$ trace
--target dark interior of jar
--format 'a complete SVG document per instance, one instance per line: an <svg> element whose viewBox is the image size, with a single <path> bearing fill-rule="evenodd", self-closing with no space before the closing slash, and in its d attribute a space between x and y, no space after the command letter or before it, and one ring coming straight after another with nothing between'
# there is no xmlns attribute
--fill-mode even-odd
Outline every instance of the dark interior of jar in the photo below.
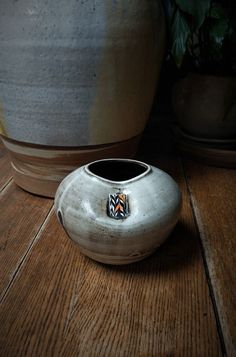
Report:
<svg viewBox="0 0 236 357"><path fill-rule="evenodd" d="M94 174L103 178L113 181L124 181L132 179L144 173L149 168L146 166L135 162L129 161L120 161L116 160L112 161L102 161L93 163L89 165L89 170Z"/></svg>

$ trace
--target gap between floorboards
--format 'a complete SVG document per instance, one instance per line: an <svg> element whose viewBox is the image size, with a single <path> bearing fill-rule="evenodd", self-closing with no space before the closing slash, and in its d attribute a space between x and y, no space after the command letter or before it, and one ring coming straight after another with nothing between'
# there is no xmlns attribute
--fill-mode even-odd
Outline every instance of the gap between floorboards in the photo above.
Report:
<svg viewBox="0 0 236 357"><path fill-rule="evenodd" d="M28 248L23 256L20 260L17 266L12 275L11 279L6 287L0 296L0 305L5 299L10 289L17 277L19 273L31 252L35 244L37 243L41 236L44 228L49 220L53 213L54 208L54 204L53 203L51 207L48 212L48 213L38 230L31 242Z"/></svg>
<svg viewBox="0 0 236 357"><path fill-rule="evenodd" d="M222 327L220 322L219 313L214 293L214 290L212 285L211 278L205 253L205 252L202 240L202 236L204 233L200 228L198 219L200 219L200 217L198 209L192 193L191 188L189 185L187 176L184 165L184 161L182 157L180 155L180 163L182 168L183 176L185 181L188 194L189 198L190 205L192 210L193 216L197 231L198 235L199 243L205 271L208 286L213 307L215 317L217 326L217 329L221 345L222 352L223 356L227 356L226 347L223 334Z"/></svg>

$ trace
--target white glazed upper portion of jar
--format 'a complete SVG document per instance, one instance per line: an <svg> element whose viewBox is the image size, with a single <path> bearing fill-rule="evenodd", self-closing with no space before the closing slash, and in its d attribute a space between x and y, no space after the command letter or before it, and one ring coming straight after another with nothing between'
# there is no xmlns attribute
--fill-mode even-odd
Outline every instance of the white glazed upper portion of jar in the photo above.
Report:
<svg viewBox="0 0 236 357"><path fill-rule="evenodd" d="M86 0L29 1L25 0L17 1L1 0L0 5L0 133L15 140L37 144L64 146L95 145L122 141L133 137L141 133L145 125L152 103L164 48L164 20L159 2L154 0L117 1L105 0L98 1Z"/></svg>
<svg viewBox="0 0 236 357"><path fill-rule="evenodd" d="M122 255L124 250L139 251L152 250L158 246L168 235L176 223L179 217L181 206L181 193L176 183L169 175L158 169L151 166L146 165L147 169L144 173L130 180L119 182L110 181L95 175L89 171L88 167L83 167L77 170L64 179L57 192L55 200L55 207L58 214L59 210L62 217L64 227L71 238L78 242L81 246L89 244L91 250L96 251L105 247L109 254L113 254L115 244L115 252ZM129 207L129 213L125 219L117 220L108 216L107 205L110 194L114 194L119 192L127 196ZM124 244L117 246L116 242L118 238L120 245L121 239Z"/></svg>

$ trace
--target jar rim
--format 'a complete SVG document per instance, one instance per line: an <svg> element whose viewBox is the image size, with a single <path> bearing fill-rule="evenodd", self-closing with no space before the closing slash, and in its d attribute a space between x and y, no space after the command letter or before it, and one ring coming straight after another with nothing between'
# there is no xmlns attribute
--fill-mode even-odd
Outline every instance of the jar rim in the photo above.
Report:
<svg viewBox="0 0 236 357"><path fill-rule="evenodd" d="M119 184L130 183L138 180L150 173L151 169L150 165L147 164L138 160L122 158L110 158L108 159L103 159L94 161L87 164L84 168L86 172L90 175L98 178L106 182L110 183ZM132 174L123 175L123 179L121 171L116 175L122 179L115 179L114 180L115 174L114 170L110 174L105 173L104 175L99 174L99 165L104 168L104 164L109 164L111 162L110 169L123 164L127 168L132 166L133 170L136 166L136 173ZM95 166L92 168L91 170L91 166Z"/></svg>

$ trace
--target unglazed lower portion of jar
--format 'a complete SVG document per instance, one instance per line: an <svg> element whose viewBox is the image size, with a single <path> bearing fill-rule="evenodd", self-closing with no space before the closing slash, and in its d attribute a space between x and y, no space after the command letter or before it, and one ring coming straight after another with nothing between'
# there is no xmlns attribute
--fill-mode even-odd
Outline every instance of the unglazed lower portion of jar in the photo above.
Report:
<svg viewBox="0 0 236 357"><path fill-rule="evenodd" d="M11 160L12 172L13 178L16 184L25 190L32 193L48 197L54 197L56 191L62 179L71 172L79 167L97 159L113 157L131 157L135 155L140 139L140 135L128 140L116 143L103 145L78 147L54 147L41 145L27 144L20 142L1 136L2 140L10 155Z"/></svg>
<svg viewBox="0 0 236 357"><path fill-rule="evenodd" d="M111 265L124 265L138 262L148 257L155 252L155 250L159 247L157 246L154 248L156 249L139 252L125 256L123 255L109 255L105 253L103 254L92 251L83 247L80 247L80 252L92 259L101 263L103 263Z"/></svg>

